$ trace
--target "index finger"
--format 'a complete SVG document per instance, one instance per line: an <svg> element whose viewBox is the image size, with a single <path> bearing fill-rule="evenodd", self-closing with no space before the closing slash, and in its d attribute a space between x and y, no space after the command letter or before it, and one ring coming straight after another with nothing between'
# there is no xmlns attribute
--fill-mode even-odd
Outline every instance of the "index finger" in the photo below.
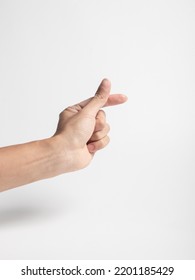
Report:
<svg viewBox="0 0 195 280"><path fill-rule="evenodd" d="M103 107L118 105L123 103L127 101L127 99L128 99L126 95L120 94L113 94L109 96L107 101L104 105ZM77 104L83 109L89 102L90 102L93 97L92 97L90 98L89 98Z"/></svg>

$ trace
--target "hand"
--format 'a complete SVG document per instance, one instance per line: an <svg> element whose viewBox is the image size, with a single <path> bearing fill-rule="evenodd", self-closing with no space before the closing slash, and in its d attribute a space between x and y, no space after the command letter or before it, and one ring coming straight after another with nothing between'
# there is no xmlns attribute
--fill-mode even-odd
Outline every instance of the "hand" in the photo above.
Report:
<svg viewBox="0 0 195 280"><path fill-rule="evenodd" d="M116 94L110 95L111 84L109 80L104 79L98 88L95 96L77 104L69 107L60 113L59 121L56 132L53 137L56 141L56 144L61 154L61 173L73 171L86 167L90 162L97 151L105 147L109 142L108 131L109 133L110 128L106 121L106 117L105 112L100 108L107 106L117 105L123 103L127 100L127 96L120 94ZM67 168L67 155L69 159L69 163ZM63 164L63 158L66 163L66 164Z"/></svg>
<svg viewBox="0 0 195 280"><path fill-rule="evenodd" d="M109 140L108 134L109 130L109 126L106 122L106 117L102 107L120 104L127 100L126 96L119 94L109 95L111 86L110 81L105 78L101 83L94 97L88 99L66 109L60 113L60 117L56 132L52 137L35 141L0 148L0 191L7 190L19 186L31 183L40 180L53 177L64 173L74 171L86 167L90 162L97 151L103 148L108 144Z"/></svg>

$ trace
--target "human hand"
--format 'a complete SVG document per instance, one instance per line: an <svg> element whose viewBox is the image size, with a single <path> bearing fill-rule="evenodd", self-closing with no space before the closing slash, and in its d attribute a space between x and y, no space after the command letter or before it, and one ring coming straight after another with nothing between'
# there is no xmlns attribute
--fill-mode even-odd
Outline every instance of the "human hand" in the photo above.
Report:
<svg viewBox="0 0 195 280"><path fill-rule="evenodd" d="M21 144L19 144L0 148L0 191L4 191L15 187L31 183L40 180L53 177L64 173L74 171L86 167L90 162L97 151L103 148L108 144L109 140L108 134L109 130L109 126L106 122L106 116L103 110L101 110L102 107L115 105L123 103L127 100L126 96L119 94L109 95L111 86L110 81L105 78L101 83L94 97L88 99L70 107L61 112L56 132L53 136L48 138Z"/></svg>
<svg viewBox="0 0 195 280"><path fill-rule="evenodd" d="M52 138L55 139L56 147L60 155L60 173L63 173L77 170L86 167L90 162L97 151L105 147L109 142L108 131L109 133L110 128L106 121L106 117L105 113L101 108L103 107L121 104L127 101L127 96L120 94L116 94L110 95L111 84L109 80L104 79L98 88L95 96L72 106L70 106L60 113L59 120L56 132Z"/></svg>

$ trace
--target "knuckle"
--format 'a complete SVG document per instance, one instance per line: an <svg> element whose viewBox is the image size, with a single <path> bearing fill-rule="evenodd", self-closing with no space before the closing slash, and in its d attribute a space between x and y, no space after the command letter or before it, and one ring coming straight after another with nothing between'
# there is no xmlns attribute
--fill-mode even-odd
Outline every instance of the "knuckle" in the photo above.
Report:
<svg viewBox="0 0 195 280"><path fill-rule="evenodd" d="M105 125L105 120L103 118L99 118L101 119L98 119L98 126L101 128L99 129L103 129Z"/></svg>
<svg viewBox="0 0 195 280"><path fill-rule="evenodd" d="M100 110L97 115L96 118L96 120L97 126L99 130L103 129L106 123L106 116L104 111L102 110Z"/></svg>
<svg viewBox="0 0 195 280"><path fill-rule="evenodd" d="M104 138L100 140L102 148L103 147L104 147L109 143L110 139L107 135L105 138L104 136Z"/></svg>
<svg viewBox="0 0 195 280"><path fill-rule="evenodd" d="M104 110L101 109L98 111L97 118L104 118L105 119L106 118L106 114Z"/></svg>
<svg viewBox="0 0 195 280"><path fill-rule="evenodd" d="M105 137L108 139L106 139L107 145L110 141L110 137L109 136Z"/></svg>
<svg viewBox="0 0 195 280"><path fill-rule="evenodd" d="M79 104L75 104L77 105L73 105L66 108L67 111L75 113L79 112L82 108L81 107Z"/></svg>
<svg viewBox="0 0 195 280"><path fill-rule="evenodd" d="M63 116L64 112L64 110L59 113L59 118L61 118Z"/></svg>
<svg viewBox="0 0 195 280"><path fill-rule="evenodd" d="M110 126L107 122L107 130L109 133L110 129Z"/></svg>

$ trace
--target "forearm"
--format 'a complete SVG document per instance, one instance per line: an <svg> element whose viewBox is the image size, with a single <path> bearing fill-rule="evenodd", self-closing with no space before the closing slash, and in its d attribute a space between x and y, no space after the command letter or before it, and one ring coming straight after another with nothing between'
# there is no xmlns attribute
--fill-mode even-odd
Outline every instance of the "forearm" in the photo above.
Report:
<svg viewBox="0 0 195 280"><path fill-rule="evenodd" d="M60 160L60 154L57 152L56 145L54 145L54 138L47 138L49 139L40 140L27 143L0 148L0 191L2 191L22 185L34 182L39 180L44 179L58 175L60 172L59 168Z"/></svg>

